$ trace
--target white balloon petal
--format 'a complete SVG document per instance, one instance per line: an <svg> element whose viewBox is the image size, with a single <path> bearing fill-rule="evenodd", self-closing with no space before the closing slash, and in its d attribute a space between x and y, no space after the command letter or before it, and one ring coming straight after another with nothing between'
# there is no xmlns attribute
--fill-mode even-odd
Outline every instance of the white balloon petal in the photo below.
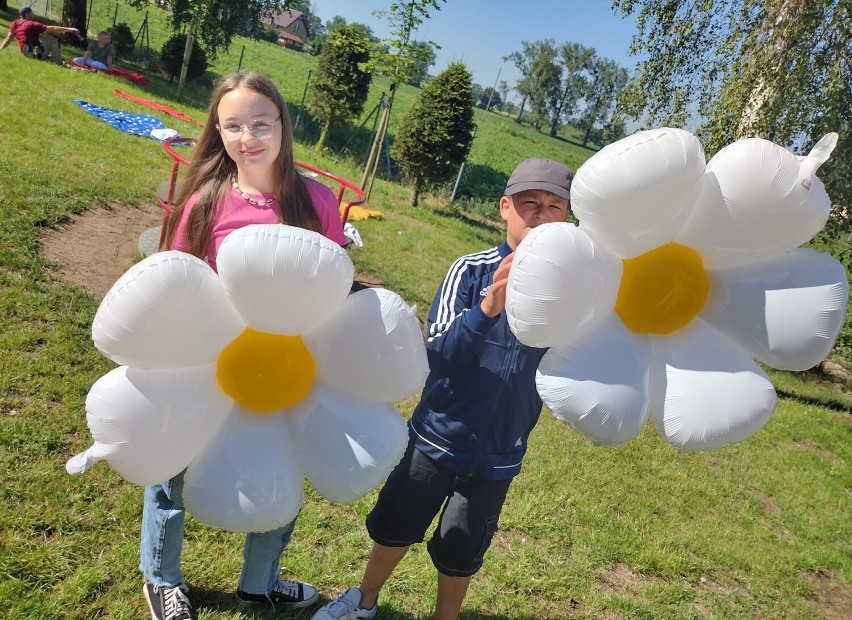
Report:
<svg viewBox="0 0 852 620"><path fill-rule="evenodd" d="M369 400L389 402L399 401L414 395L423 387L429 369L422 334L416 314L397 294L382 288L371 288L356 292L347 298L338 312L312 332L305 334L303 340L316 361L320 379L340 389Z"/></svg>
<svg viewBox="0 0 852 620"><path fill-rule="evenodd" d="M827 221L830 202L816 173L836 146L837 134L827 134L806 157L797 157L778 145L759 139L740 140L720 151L707 165L695 136L666 128L636 134L606 147L580 167L572 185L572 206L586 239L581 244L553 224L532 229L517 250L506 294L509 325L524 344L551 347L539 366L538 390L557 415L594 440L616 444L630 438L617 414L635 409L643 391L641 366L646 360L630 356L623 326L600 325L601 317L613 315L617 299L619 319L652 344L649 376L650 412L660 432L675 446L689 450L714 448L744 439L767 421L777 402L771 382L750 356L778 368L801 370L815 365L830 351L844 323L849 285L843 267L828 255L793 248L811 239ZM589 268L590 258L607 247L620 269ZM659 311L658 300L664 300L671 310Z"/></svg>
<svg viewBox="0 0 852 620"><path fill-rule="evenodd" d="M213 366L163 370L142 370L121 366L104 375L93 385L86 399L87 421L95 443L88 451L73 458L66 467L70 473L81 473L103 458L126 480L143 486L160 483L181 472L195 457L222 423L232 404L216 388Z"/></svg>
<svg viewBox="0 0 852 620"><path fill-rule="evenodd" d="M153 254L131 267L113 286L102 301L93 321L92 333L95 346L106 356L117 363L142 368L174 368L212 363L224 346L244 329L244 325L228 300L215 273L206 263L191 255L174 251Z"/></svg>
<svg viewBox="0 0 852 620"><path fill-rule="evenodd" d="M586 233L567 223L553 223L539 226L530 231L519 245L512 263L506 297L506 310L509 326L521 342L529 346L540 347L553 346L568 343L596 326L614 306L622 270L621 260L594 243ZM571 295L563 294L570 287Z"/></svg>
<svg viewBox="0 0 852 620"><path fill-rule="evenodd" d="M217 260L219 275L231 302L247 324L255 330L278 334L292 335L301 334L318 325L337 310L349 293L353 280L354 268L347 254L338 244L315 232L284 225L250 225L230 233L221 244Z"/></svg>
<svg viewBox="0 0 852 620"><path fill-rule="evenodd" d="M105 458L124 478L142 485L160 483L184 471L184 505L199 521L222 529L244 532L266 532L287 524L298 514L303 500L303 476L297 452L303 430L309 434L312 451L305 458L320 492L337 501L351 501L381 483L401 456L407 437L405 422L388 402L369 402L358 395L380 400L407 398L422 387L428 369L423 340L414 312L395 294L385 290L366 291L348 298L354 269L344 250L318 233L281 225L246 227L231 233L222 244L218 256L219 275L197 258L178 252L160 252L134 267L118 281L100 308L92 331L97 344L112 359L134 365L114 370L94 385L87 401L89 426L96 443L67 462L66 470L77 475ZM250 366L267 356L286 362L306 370L302 388L321 387L332 395L300 397L298 380L289 385ZM244 395L257 395L261 403L292 403L286 411L250 414L243 406L255 406ZM224 350L228 361L247 371L242 374L218 367ZM322 433L328 431L337 460L327 459ZM353 395L334 390L324 379L352 389ZM298 340L265 337L269 334L304 337ZM325 455L321 464L310 461L313 454ZM309 416L300 427L292 419ZM298 346L310 340L313 351Z"/></svg>
<svg viewBox="0 0 852 620"><path fill-rule="evenodd" d="M293 437L289 418L284 415L261 415L250 413L236 407L200 455L189 465L184 478L184 504L188 511L201 522L225 530L239 532L264 532L286 525L298 515L303 499L303 481L296 453L297 438Z"/></svg>
<svg viewBox="0 0 852 620"><path fill-rule="evenodd" d="M830 351L845 321L849 290L845 268L831 256L809 249L797 249L775 259L740 267L718 270L712 273L714 295L701 317L730 336L753 356L775 369L805 370L818 364Z"/></svg>
<svg viewBox="0 0 852 620"><path fill-rule="evenodd" d="M736 141L720 150L707 165L708 180L685 228L678 236L678 241L697 249L702 253L706 267L715 268L745 264L777 256L808 241L823 228L829 215L831 202L822 183L816 176L816 169L829 155L831 148L816 149L813 155L800 159L783 147L763 139L753 138Z"/></svg>
<svg viewBox="0 0 852 620"><path fill-rule="evenodd" d="M584 335L569 345L550 348L539 365L536 382L540 396L555 416L596 443L611 445L619 445L635 437L647 421L649 408L648 373L650 354L648 338L628 331L617 317L612 316L590 333Z"/></svg>
<svg viewBox="0 0 852 620"><path fill-rule="evenodd" d="M741 349L716 330L700 320L696 320L687 328L671 336L652 339L651 386L651 416L659 432L672 445L685 450L700 450L717 448L744 440L764 425L776 407L776 394L768 377Z"/></svg>
<svg viewBox="0 0 852 620"><path fill-rule="evenodd" d="M354 397L327 385L318 385L314 393L315 400L300 415L294 416L293 421L301 429L299 447L302 465L308 478L319 494L334 502L351 502L382 483L401 458L406 448L408 435L406 423L392 406Z"/></svg>
<svg viewBox="0 0 852 620"><path fill-rule="evenodd" d="M670 241L688 215L706 166L703 149L697 138L688 132L670 127L639 132L606 146L586 161L578 170L571 187L572 210L581 223L581 228L591 234L596 240L624 258L630 258Z"/></svg>

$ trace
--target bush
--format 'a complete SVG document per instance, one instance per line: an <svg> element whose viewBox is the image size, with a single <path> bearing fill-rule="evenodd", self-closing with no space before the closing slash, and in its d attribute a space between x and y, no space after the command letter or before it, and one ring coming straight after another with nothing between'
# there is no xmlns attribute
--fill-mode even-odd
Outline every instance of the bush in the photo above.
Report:
<svg viewBox="0 0 852 620"><path fill-rule="evenodd" d="M126 22L121 22L112 27L109 31L116 57L128 57L134 49L135 45L135 38L129 26Z"/></svg>
<svg viewBox="0 0 852 620"><path fill-rule="evenodd" d="M472 93L472 77L465 65L459 62L453 62L440 74L427 84L401 122L390 152L411 183L412 189L409 200L411 206L417 206L418 195L424 188L452 180L466 157L472 140L473 120Z"/></svg>
<svg viewBox="0 0 852 620"><path fill-rule="evenodd" d="M160 53L161 63L169 76L171 81L180 76L186 42L186 34L177 34L168 40L163 46ZM193 79L203 74L208 66L207 54L196 40L190 56L187 75L187 79Z"/></svg>
<svg viewBox="0 0 852 620"><path fill-rule="evenodd" d="M261 28L257 38L260 40L262 40L277 44L280 36L278 28L272 24L263 24Z"/></svg>

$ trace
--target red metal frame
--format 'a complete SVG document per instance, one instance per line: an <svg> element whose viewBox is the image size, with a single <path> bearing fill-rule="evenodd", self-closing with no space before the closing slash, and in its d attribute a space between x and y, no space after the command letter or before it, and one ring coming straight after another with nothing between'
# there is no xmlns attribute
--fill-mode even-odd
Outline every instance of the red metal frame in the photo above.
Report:
<svg viewBox="0 0 852 620"><path fill-rule="evenodd" d="M195 146L196 140L191 138L173 137L165 140L163 147L172 160L171 171L165 196L161 196L160 192L155 193L157 202L164 212L163 227L162 225L159 246L161 248L165 231L165 218L171 213L180 165L190 165L190 160L173 149L173 145ZM356 185L345 179L314 166L299 161L295 161L296 166L302 169L324 177L338 184L338 188L336 194L337 200L341 208L341 223L345 225L351 207L362 204L366 201L365 193ZM348 188L357 195L354 199L343 202L344 194Z"/></svg>

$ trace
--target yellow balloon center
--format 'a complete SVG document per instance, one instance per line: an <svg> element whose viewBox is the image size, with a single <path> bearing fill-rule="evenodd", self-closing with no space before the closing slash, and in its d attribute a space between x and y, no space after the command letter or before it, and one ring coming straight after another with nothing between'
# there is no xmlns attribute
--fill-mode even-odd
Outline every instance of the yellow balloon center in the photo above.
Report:
<svg viewBox="0 0 852 620"><path fill-rule="evenodd" d="M242 407L251 412L265 414L298 404L307 396L312 387L316 368L315 361L299 336L285 336L256 331L248 327L220 353L217 362L216 378L221 389Z"/></svg>
<svg viewBox="0 0 852 620"><path fill-rule="evenodd" d="M693 249L676 243L669 243L637 257L623 260L624 268L615 309L627 327L634 332L665 335L674 332L688 325L703 308L708 297L710 284L700 254Z"/></svg>

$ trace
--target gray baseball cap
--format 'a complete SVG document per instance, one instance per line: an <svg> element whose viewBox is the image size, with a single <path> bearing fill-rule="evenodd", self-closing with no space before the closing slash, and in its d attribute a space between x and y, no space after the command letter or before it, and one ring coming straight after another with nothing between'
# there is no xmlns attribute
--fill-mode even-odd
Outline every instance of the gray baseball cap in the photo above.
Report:
<svg viewBox="0 0 852 620"><path fill-rule="evenodd" d="M570 169L562 164L552 160L541 158L530 158L521 162L514 170L507 183L504 194L508 196L527 190L542 190L547 191L565 199L570 199L570 188L573 175Z"/></svg>

